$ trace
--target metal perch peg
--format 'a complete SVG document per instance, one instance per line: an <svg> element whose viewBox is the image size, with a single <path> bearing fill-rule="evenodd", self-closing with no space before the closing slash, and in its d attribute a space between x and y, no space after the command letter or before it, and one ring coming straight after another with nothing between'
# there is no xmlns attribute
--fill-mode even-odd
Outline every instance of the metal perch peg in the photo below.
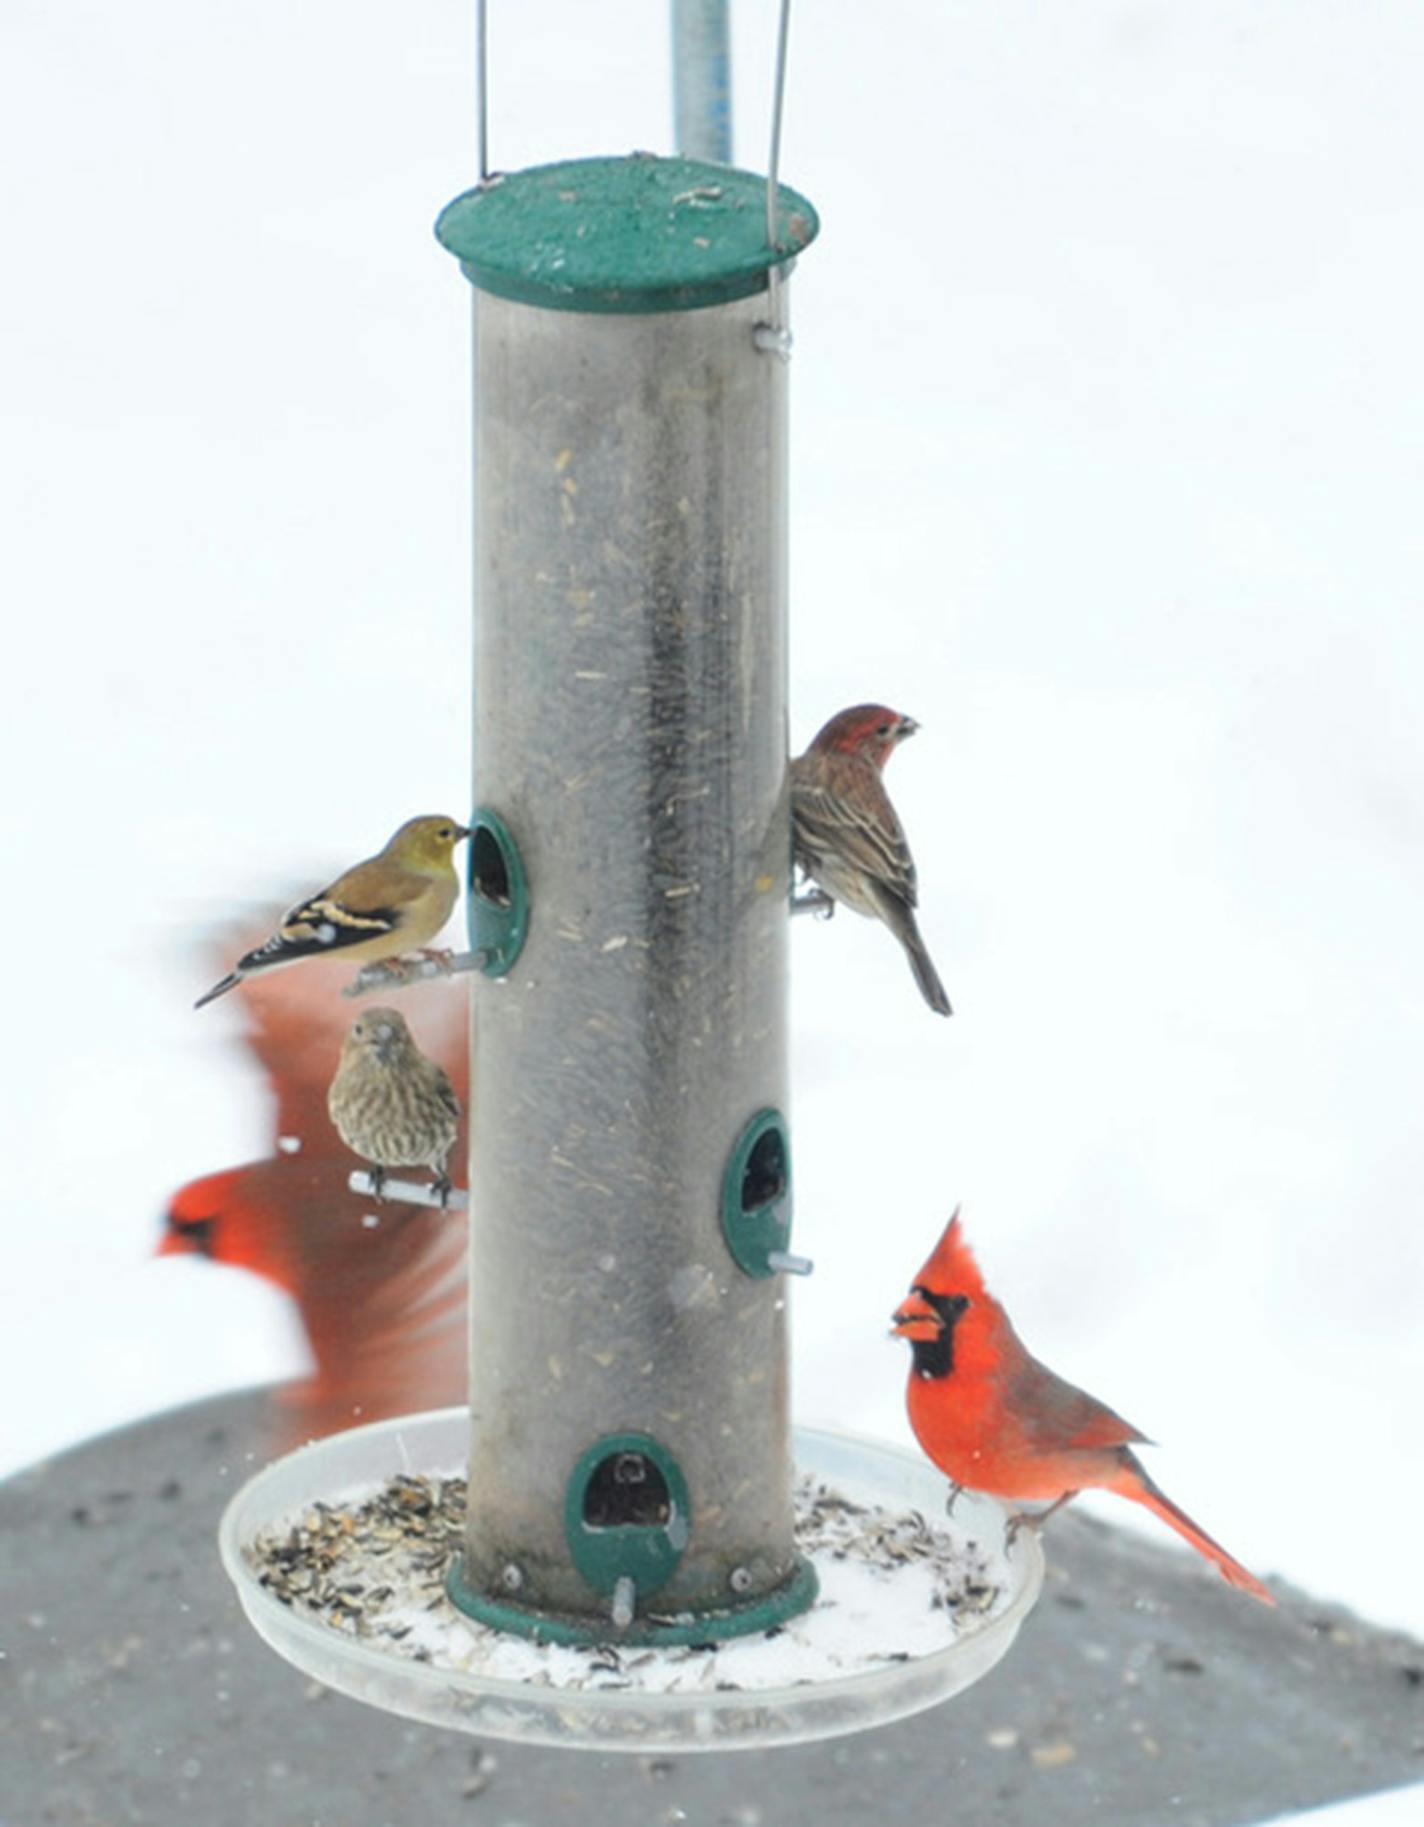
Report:
<svg viewBox="0 0 1424 1827"><path fill-rule="evenodd" d="M789 904L792 915L809 913L816 914L828 919L833 916L836 904L833 897L818 888L809 888L799 894L793 894ZM376 966L367 968L377 970L384 967Z"/></svg>
<svg viewBox="0 0 1424 1827"><path fill-rule="evenodd" d="M353 1192L381 1201L416 1205L440 1210L463 1211L467 1209L468 1197L465 1190L436 1182L419 1182L376 1175L364 1170L354 1170L348 1176L348 1186Z"/></svg>
<svg viewBox="0 0 1424 1827"><path fill-rule="evenodd" d="M381 989L405 987L412 983L432 978L482 970L486 962L486 953L477 951L431 955L407 962L395 960L365 966L342 992L349 999Z"/></svg>

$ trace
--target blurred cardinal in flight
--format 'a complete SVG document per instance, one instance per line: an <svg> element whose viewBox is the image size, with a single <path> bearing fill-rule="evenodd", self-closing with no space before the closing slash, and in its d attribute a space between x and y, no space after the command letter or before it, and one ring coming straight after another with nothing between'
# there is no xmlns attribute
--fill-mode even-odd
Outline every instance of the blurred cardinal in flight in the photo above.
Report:
<svg viewBox="0 0 1424 1827"><path fill-rule="evenodd" d="M327 1111L328 1092L354 1012L362 1008L340 996L351 971L317 967L244 979L236 990L245 1020L244 1042L266 1079L272 1095L272 1152L264 1158L190 1181L171 1198L158 1254L194 1253L264 1277L295 1299L314 1362L311 1378L282 1390L281 1447L382 1418L466 1400L466 1215L391 1203L378 1205L347 1187L348 1174L361 1165L342 1142ZM467 984L443 977L400 991L401 1007L427 1053L444 1067L463 1107L468 1101ZM453 1159L463 1160L463 1132Z"/></svg>
<svg viewBox="0 0 1424 1827"><path fill-rule="evenodd" d="M894 1333L910 1341L913 1354L907 1396L909 1419L922 1449L954 1485L1013 1501L1045 1501L1050 1505L1037 1522L1090 1486L1114 1492L1148 1508L1216 1566L1229 1584L1270 1605L1275 1602L1265 1586L1158 1489L1131 1448L1147 1438L1098 1400L1055 1374L1026 1351L1004 1310L985 1287L956 1213L915 1280L910 1295L894 1315Z"/></svg>

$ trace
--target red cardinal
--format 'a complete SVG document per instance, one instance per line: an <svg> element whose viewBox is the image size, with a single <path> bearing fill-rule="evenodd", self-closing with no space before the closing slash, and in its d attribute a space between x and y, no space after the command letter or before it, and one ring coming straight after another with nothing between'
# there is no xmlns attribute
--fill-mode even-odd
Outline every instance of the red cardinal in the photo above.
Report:
<svg viewBox="0 0 1424 1827"><path fill-rule="evenodd" d="M851 706L830 719L791 767L793 840L795 862L836 901L885 923L904 946L922 996L933 1010L948 1017L953 1009L918 930L914 911L917 904L916 870L903 832L880 775L895 746L918 729L917 722L877 704Z"/></svg>
<svg viewBox="0 0 1424 1827"><path fill-rule="evenodd" d="M986 1289L955 1212L932 1256L915 1279L911 1294L894 1315L894 1333L911 1341L913 1358L907 1394L910 1423L924 1452L956 1485L1010 1500L1046 1500L1055 1510L1087 1487L1106 1489L1146 1506L1216 1565L1228 1583L1271 1605L1275 1601L1264 1586L1156 1487L1130 1446L1147 1438L1098 1400L1055 1374L1027 1352L1002 1307Z"/></svg>
<svg viewBox="0 0 1424 1827"><path fill-rule="evenodd" d="M245 1039L266 1075L275 1099L272 1156L189 1182L171 1199L160 1254L197 1253L264 1277L295 1298L315 1362L315 1376L295 1390L283 1444L396 1414L463 1401L466 1395L464 1215L390 1204L378 1207L347 1188L347 1176L362 1164L341 1142L327 1112L327 1093L354 1010L338 991L350 974L318 968L243 980L238 992L250 1022ZM465 985L438 979L401 991L401 1004L427 1051L444 1065L463 1103L468 1083Z"/></svg>

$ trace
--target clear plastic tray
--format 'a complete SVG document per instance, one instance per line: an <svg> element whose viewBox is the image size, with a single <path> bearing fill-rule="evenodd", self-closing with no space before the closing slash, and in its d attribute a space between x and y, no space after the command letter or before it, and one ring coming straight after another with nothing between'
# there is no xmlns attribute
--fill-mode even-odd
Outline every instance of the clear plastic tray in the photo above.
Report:
<svg viewBox="0 0 1424 1827"><path fill-rule="evenodd" d="M402 1473L451 1474L464 1466L469 1422L463 1408L396 1419L322 1439L277 1461L248 1482L231 1500L220 1525L220 1553L251 1624L278 1654L333 1689L404 1716L485 1736L596 1751L676 1752L762 1748L858 1731L910 1715L961 1692L989 1671L1007 1653L1042 1586L1043 1557L1033 1530L1022 1530L1008 1553L1003 1552L1003 1511L991 1500L965 1492L955 1505L953 1532L974 1537L990 1555L992 1577L1005 1590L1001 1603L944 1649L878 1668L785 1687L685 1693L546 1687L407 1659L375 1642L354 1639L286 1605L260 1585L242 1550L262 1530L321 1500L331 1503ZM947 1483L925 1460L874 1440L818 1429L795 1429L796 1467L825 1479L859 1502L933 1516L942 1512Z"/></svg>

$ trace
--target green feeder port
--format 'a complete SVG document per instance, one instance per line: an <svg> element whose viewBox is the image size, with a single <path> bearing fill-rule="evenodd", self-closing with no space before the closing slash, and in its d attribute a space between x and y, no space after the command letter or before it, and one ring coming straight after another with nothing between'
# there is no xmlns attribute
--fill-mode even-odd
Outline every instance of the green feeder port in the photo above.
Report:
<svg viewBox="0 0 1424 1827"><path fill-rule="evenodd" d="M517 1560L511 1559L502 1572L503 1593L493 1594L473 1590L458 1559L447 1576L447 1589L456 1606L485 1624L544 1642L577 1645L603 1643L679 1646L762 1632L805 1610L815 1599L817 1584L812 1565L799 1555L781 1588L741 1598L755 1582L750 1568L735 1565L727 1571L725 1605L692 1613L672 1607L660 1614L654 1597L678 1568L690 1539L693 1514L686 1481L676 1458L658 1441L644 1432L627 1431L603 1436L581 1454L567 1484L564 1507L564 1530L571 1561L593 1592L603 1597L604 1617L596 1624L584 1616L559 1615L518 1601L526 1579Z"/></svg>
<svg viewBox="0 0 1424 1827"><path fill-rule="evenodd" d="M469 885L468 920L472 949L484 956L481 968L486 976L503 977L512 968L524 945L529 923L529 899L527 881L520 853L504 821L493 811L483 807L472 815L469 845Z"/></svg>
<svg viewBox="0 0 1424 1827"><path fill-rule="evenodd" d="M792 1198L789 1135L784 1117L774 1108L763 1108L752 1117L740 1134L728 1160L721 1189L721 1223L727 1245L738 1266L750 1277L767 1278L802 1260L787 1256L792 1222Z"/></svg>

